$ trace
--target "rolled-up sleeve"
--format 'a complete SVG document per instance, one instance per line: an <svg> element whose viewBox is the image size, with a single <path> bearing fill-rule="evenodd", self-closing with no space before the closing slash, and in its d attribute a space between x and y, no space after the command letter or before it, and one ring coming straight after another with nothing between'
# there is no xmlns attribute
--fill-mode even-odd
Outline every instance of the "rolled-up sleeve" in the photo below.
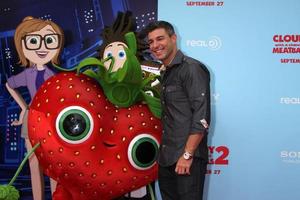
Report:
<svg viewBox="0 0 300 200"><path fill-rule="evenodd" d="M7 81L8 84L10 88L14 89L22 86L26 86L26 76L25 72L26 74L25 70L16 75L10 77Z"/></svg>
<svg viewBox="0 0 300 200"><path fill-rule="evenodd" d="M207 134L210 122L210 77L209 72L203 64L199 63L192 63L186 67L184 78L185 80L184 88L188 97L192 114L192 120L190 128L190 134L200 133Z"/></svg>

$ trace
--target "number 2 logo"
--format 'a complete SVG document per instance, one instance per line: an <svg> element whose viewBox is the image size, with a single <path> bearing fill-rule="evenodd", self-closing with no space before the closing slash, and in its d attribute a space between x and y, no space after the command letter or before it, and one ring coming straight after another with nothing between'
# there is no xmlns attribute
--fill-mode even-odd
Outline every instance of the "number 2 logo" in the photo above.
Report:
<svg viewBox="0 0 300 200"><path fill-rule="evenodd" d="M229 161L228 160L229 151L228 147L224 146L220 146L216 147L214 146L210 146L208 147L209 151L209 163L207 164L224 165L228 165ZM218 154L215 159L213 156L213 155L215 152Z"/></svg>

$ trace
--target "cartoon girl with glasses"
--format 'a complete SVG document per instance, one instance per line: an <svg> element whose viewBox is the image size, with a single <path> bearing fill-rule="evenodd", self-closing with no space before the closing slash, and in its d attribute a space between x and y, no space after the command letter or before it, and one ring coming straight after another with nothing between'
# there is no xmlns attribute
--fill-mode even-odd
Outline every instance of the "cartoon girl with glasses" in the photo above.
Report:
<svg viewBox="0 0 300 200"><path fill-rule="evenodd" d="M11 95L21 108L21 112L18 119L11 123L13 126L22 125L21 135L25 140L27 151L31 151L32 147L28 137L27 118L28 106L22 96L18 92L16 88L23 86L28 88L31 98L32 99L37 91L44 81L54 75L54 72L45 65L50 62L53 64L59 64L59 57L62 51L64 40L64 35L62 30L58 25L51 21L39 19L28 16L23 19L22 23L20 23L16 29L14 37L14 41L21 65L27 67L20 73L11 77L7 80L6 87ZM37 160L36 156L33 154L29 160L29 163L31 175L31 181L33 193L33 200L44 200L44 185L43 174ZM51 191L53 192L56 186L56 182L51 179Z"/></svg>

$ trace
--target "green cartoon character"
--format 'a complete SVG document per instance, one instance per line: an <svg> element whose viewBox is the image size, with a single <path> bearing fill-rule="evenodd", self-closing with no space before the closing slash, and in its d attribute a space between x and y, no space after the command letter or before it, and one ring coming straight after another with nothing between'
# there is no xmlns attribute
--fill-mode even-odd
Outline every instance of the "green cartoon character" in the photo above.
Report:
<svg viewBox="0 0 300 200"><path fill-rule="evenodd" d="M143 101L147 104L150 110L156 117L160 118L160 106L159 95L155 88L151 87L151 83L157 78L157 75L152 74L148 77L144 77L140 62L141 54L142 50L146 49L145 45L141 40L137 39L136 34L132 31L132 22L129 14L119 13L118 17L113 26L105 28L102 35L103 37L103 42L100 48L99 54L102 59L100 60L96 58L86 58L77 66L77 72L83 71L83 73L97 80L102 87L106 96L110 102L119 107L128 107L135 104L136 102ZM96 67L96 69L85 69L88 67Z"/></svg>

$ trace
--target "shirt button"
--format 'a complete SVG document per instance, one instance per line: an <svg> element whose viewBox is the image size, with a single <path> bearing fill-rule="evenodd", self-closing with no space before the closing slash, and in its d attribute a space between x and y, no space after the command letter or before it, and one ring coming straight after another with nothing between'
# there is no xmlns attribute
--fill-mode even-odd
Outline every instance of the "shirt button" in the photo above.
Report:
<svg viewBox="0 0 300 200"><path fill-rule="evenodd" d="M167 116L164 116L164 119L167 119Z"/></svg>
<svg viewBox="0 0 300 200"><path fill-rule="evenodd" d="M165 105L165 101L162 101L162 104Z"/></svg>
<svg viewBox="0 0 300 200"><path fill-rule="evenodd" d="M162 89L165 90L165 86L163 86Z"/></svg>

